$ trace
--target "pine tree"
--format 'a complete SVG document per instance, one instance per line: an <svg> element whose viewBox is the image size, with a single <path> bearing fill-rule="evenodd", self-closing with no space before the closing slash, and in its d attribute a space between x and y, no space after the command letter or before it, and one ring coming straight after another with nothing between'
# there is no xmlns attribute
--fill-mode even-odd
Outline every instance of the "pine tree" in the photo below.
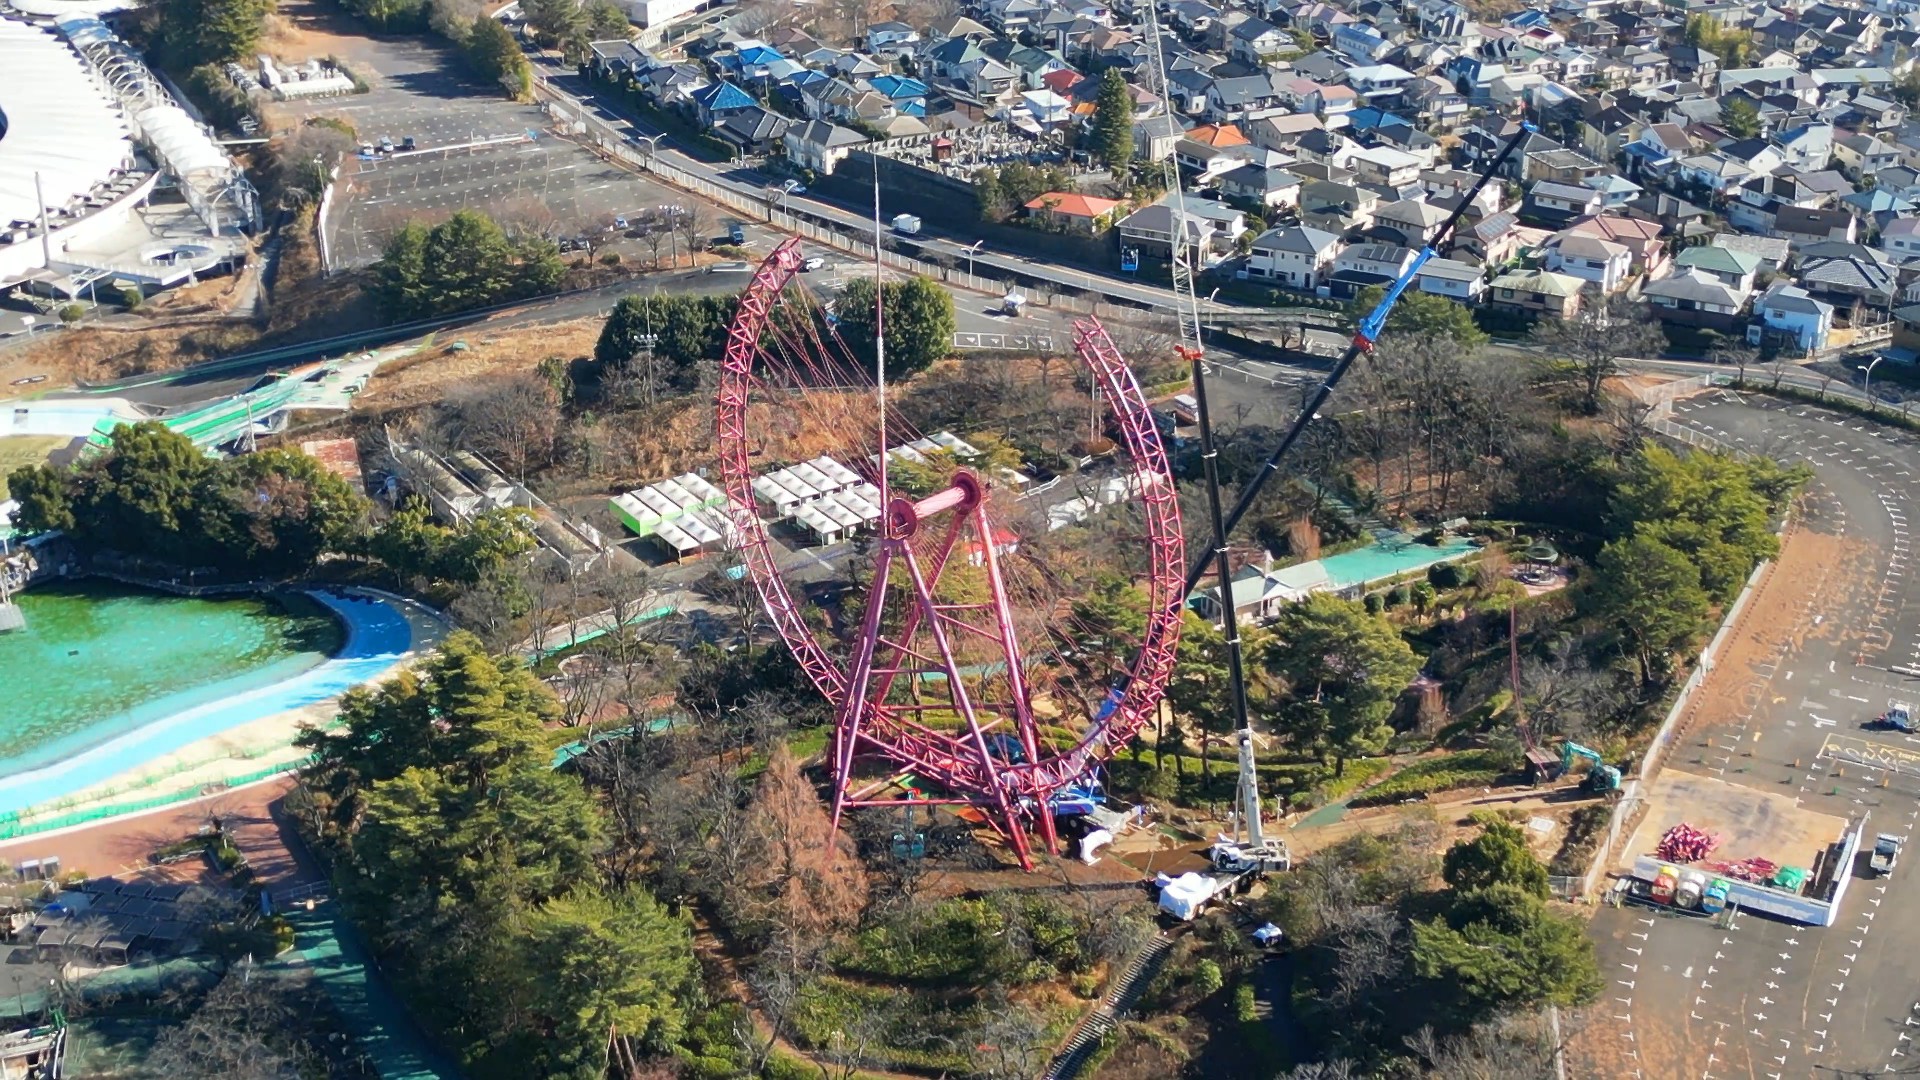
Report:
<svg viewBox="0 0 1920 1080"><path fill-rule="evenodd" d="M1134 153L1133 104L1126 81L1117 69L1109 69L1105 74L1096 100L1091 132L1093 153L1116 174L1123 172L1131 161Z"/></svg>

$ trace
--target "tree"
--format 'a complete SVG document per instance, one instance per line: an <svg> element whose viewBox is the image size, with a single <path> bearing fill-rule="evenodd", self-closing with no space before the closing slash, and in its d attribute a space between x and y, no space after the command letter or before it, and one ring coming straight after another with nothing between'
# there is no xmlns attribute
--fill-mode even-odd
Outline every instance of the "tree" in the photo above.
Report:
<svg viewBox="0 0 1920 1080"><path fill-rule="evenodd" d="M1103 76L1096 100L1091 129L1091 147L1095 155L1117 176L1125 172L1132 160L1134 151L1134 106L1129 86L1118 68L1109 68Z"/></svg>
<svg viewBox="0 0 1920 1080"><path fill-rule="evenodd" d="M322 1067L317 1055L295 1039L306 1004L293 1000L287 981L235 967L227 972L181 1023L164 1028L156 1038L139 1075L153 1077L217 1076L234 1080L299 1080L307 1068Z"/></svg>
<svg viewBox="0 0 1920 1080"><path fill-rule="evenodd" d="M1189 610L1183 617L1184 625L1179 642L1175 666L1166 688L1166 700L1172 710L1200 733L1203 782L1210 800L1215 796L1212 770L1209 761L1213 739L1220 735L1231 736L1236 718L1229 697L1228 670L1225 639L1219 627ZM1242 627L1243 643L1249 656L1253 653L1258 632L1252 627Z"/></svg>
<svg viewBox="0 0 1920 1080"><path fill-rule="evenodd" d="M1466 892L1498 885L1510 886L1543 900L1550 896L1546 868L1533 854L1522 831L1511 823L1496 821L1486 825L1478 837L1455 844L1447 852L1443 862L1442 876L1449 886L1458 892Z"/></svg>
<svg viewBox="0 0 1920 1080"><path fill-rule="evenodd" d="M1718 365L1735 367L1739 386L1745 386L1748 370L1760 361L1760 350L1747 344L1743 338L1728 338L1714 343L1710 348L1707 355L1710 362Z"/></svg>
<svg viewBox="0 0 1920 1080"><path fill-rule="evenodd" d="M564 271L553 242L534 236L509 237L496 221L477 211L461 210L430 229L412 221L392 235L373 269L375 302L388 317L402 319L430 317L551 291L557 287Z"/></svg>
<svg viewBox="0 0 1920 1080"><path fill-rule="evenodd" d="M312 566L328 553L347 550L363 533L368 505L344 480L308 454L282 448L272 448L232 459L219 467L217 482L211 486L217 497L201 508L208 536L224 544L229 559L264 569L290 573Z"/></svg>
<svg viewBox="0 0 1920 1080"><path fill-rule="evenodd" d="M1667 347L1659 322L1644 305L1618 294L1603 302L1584 303L1572 319L1544 318L1534 325L1529 338L1551 358L1570 362L1581 386L1581 407L1589 416L1598 413L1601 390L1606 380L1618 373L1620 359L1655 357Z"/></svg>
<svg viewBox="0 0 1920 1080"><path fill-rule="evenodd" d="M1497 885L1455 896L1451 909L1442 917L1414 923L1412 952L1416 973L1433 982L1438 991L1456 996L1469 1018L1478 1019L1500 1011L1525 1010L1546 1005L1577 1006L1594 1000L1602 987L1593 944L1580 922L1553 914L1539 898L1516 886Z"/></svg>
<svg viewBox="0 0 1920 1080"><path fill-rule="evenodd" d="M1709 609L1709 596L1700 584L1700 573L1684 553L1650 536L1638 535L1615 541L1603 547L1597 559L1595 577L1590 594L1595 611L1624 638L1638 662L1643 685L1651 684L1665 671L1669 652L1685 643L1700 627Z"/></svg>
<svg viewBox="0 0 1920 1080"><path fill-rule="evenodd" d="M977 170L972 177L972 181L980 214L984 218L996 218L1006 211L1006 197L1000 183L998 170L988 165Z"/></svg>
<svg viewBox="0 0 1920 1080"><path fill-rule="evenodd" d="M1258 658L1266 670L1284 684L1285 692L1273 714L1274 727L1295 746L1334 760L1340 772L1349 757L1382 750L1391 732L1386 723L1395 703L1419 670L1419 661L1410 647L1385 619L1368 614L1361 604L1322 593L1286 608Z"/></svg>
<svg viewBox="0 0 1920 1080"><path fill-rule="evenodd" d="M463 44L468 61L478 76L486 81L498 84L509 97L518 100L527 97L531 87L531 68L522 50L510 31L497 19L482 14L475 16L466 33Z"/></svg>
<svg viewBox="0 0 1920 1080"><path fill-rule="evenodd" d="M1401 296L1388 318L1383 333L1428 340L1444 339L1459 352L1471 351L1490 340L1474 321L1471 308L1442 296L1413 291ZM1349 314L1356 322L1374 309L1383 297L1386 289L1382 286L1369 286L1361 291L1349 309Z"/></svg>
<svg viewBox="0 0 1920 1080"><path fill-rule="evenodd" d="M1920 107L1920 65L1912 65L1894 84L1893 93L1900 103L1910 109Z"/></svg>
<svg viewBox="0 0 1920 1080"><path fill-rule="evenodd" d="M1721 113L1722 123L1729 133L1739 138L1754 138L1761 133L1762 123L1757 104L1743 95L1730 95L1722 102Z"/></svg>
<svg viewBox="0 0 1920 1080"><path fill-rule="evenodd" d="M579 0L523 0L522 9L528 25L534 32L538 41L547 46L568 45L588 34L589 22Z"/></svg>
<svg viewBox="0 0 1920 1080"><path fill-rule="evenodd" d="M804 779L790 750L782 743L774 748L746 812L746 856L741 877L731 891L734 912L741 924L769 934L799 968L801 959L812 955L837 933L855 926L867 900L868 882L850 837L836 832L813 787Z"/></svg>
<svg viewBox="0 0 1920 1080"><path fill-rule="evenodd" d="M19 503L13 518L15 526L27 533L72 529L76 526L72 498L65 471L49 465L31 464L16 469L8 478L9 497Z"/></svg>
<svg viewBox="0 0 1920 1080"><path fill-rule="evenodd" d="M529 468L553 463L564 424L559 397L550 382L530 372L474 386L455 397L453 409L457 443L487 455L500 462L513 478L525 482Z"/></svg>
<svg viewBox="0 0 1920 1080"><path fill-rule="evenodd" d="M265 15L272 10L272 0L153 0L150 9L156 18L155 30L161 52L169 65L179 69L249 58L263 30Z"/></svg>
<svg viewBox="0 0 1920 1080"><path fill-rule="evenodd" d="M546 903L530 920L526 951L534 1006L545 1018L557 1064L573 1070L599 1065L609 1031L647 1051L669 1051L689 1022L688 1007L698 996L698 968L687 923L670 915L650 893L631 887L609 892L581 887Z"/></svg>
<svg viewBox="0 0 1920 1080"><path fill-rule="evenodd" d="M1770 520L1804 479L1804 470L1786 471L1763 457L1747 463L1730 455L1695 452L1678 453L1649 443L1630 461L1612 500L1612 518L1619 529L1660 541L1685 554L1699 571L1699 581L1713 600L1730 603L1757 562L1777 555L1778 545Z"/></svg>
<svg viewBox="0 0 1920 1080"><path fill-rule="evenodd" d="M950 354L956 325L952 295L931 279L917 275L901 283L888 282L884 288L884 328L886 343L886 378L903 381ZM872 371L876 351L874 283L868 278L856 278L847 284L837 309L840 335L867 370Z"/></svg>

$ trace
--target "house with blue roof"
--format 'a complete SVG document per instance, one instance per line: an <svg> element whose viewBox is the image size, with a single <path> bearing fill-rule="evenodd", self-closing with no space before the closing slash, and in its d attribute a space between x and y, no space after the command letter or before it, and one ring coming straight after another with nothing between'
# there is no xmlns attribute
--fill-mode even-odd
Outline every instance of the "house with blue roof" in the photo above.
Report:
<svg viewBox="0 0 1920 1080"><path fill-rule="evenodd" d="M758 107L753 97L728 81L721 81L702 88L692 93L689 97L697 110L703 125L716 126L733 114L747 111Z"/></svg>
<svg viewBox="0 0 1920 1080"><path fill-rule="evenodd" d="M1372 131L1378 128L1396 126L1413 126L1410 121L1396 114L1374 106L1361 106L1348 114L1348 126L1355 134Z"/></svg>

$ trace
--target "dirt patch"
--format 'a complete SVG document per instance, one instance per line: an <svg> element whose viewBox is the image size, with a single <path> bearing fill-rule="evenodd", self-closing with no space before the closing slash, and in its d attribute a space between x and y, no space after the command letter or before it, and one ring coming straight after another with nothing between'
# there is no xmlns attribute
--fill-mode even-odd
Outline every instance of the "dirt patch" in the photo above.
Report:
<svg viewBox="0 0 1920 1080"><path fill-rule="evenodd" d="M595 317L554 324L529 326L489 332L484 326L463 328L411 355L383 366L355 401L355 412L387 413L407 410L444 399L456 387L467 386L487 377L531 371L546 357L576 358L591 355L603 321Z"/></svg>
<svg viewBox="0 0 1920 1080"><path fill-rule="evenodd" d="M250 324L222 321L191 327L87 327L54 333L11 355L0 366L0 382L28 375L48 375L48 381L34 387L43 390L82 381L102 381L142 373L168 370L242 350L258 340L259 331Z"/></svg>
<svg viewBox="0 0 1920 1080"><path fill-rule="evenodd" d="M1838 618L1815 626L1805 617L1813 600L1831 588L1870 589L1876 580L1872 547L1796 523L1783 538L1780 556L1768 569L1722 646L1711 675L1697 689L1678 730L1683 733L1697 727L1741 726L1763 699L1773 676L1770 668L1783 649L1796 653L1810 640L1838 641L1857 631Z"/></svg>
<svg viewBox="0 0 1920 1080"><path fill-rule="evenodd" d="M1729 784L1722 780L1666 769L1643 790L1648 811L1619 854L1618 869L1630 869L1636 856L1651 853L1666 830L1682 822L1720 838L1709 858L1713 862L1759 857L1784 865L1810 867L1816 855L1842 833L1847 824L1844 819L1797 806L1795 798Z"/></svg>

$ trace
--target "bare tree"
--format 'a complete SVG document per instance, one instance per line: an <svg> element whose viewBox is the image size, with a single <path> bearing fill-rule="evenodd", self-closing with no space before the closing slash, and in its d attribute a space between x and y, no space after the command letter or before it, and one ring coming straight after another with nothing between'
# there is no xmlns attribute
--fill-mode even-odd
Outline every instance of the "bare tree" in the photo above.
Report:
<svg viewBox="0 0 1920 1080"><path fill-rule="evenodd" d="M1620 372L1621 360L1655 357L1668 347L1659 323L1646 304L1636 302L1621 294L1598 302L1583 303L1576 315L1568 319L1542 318L1534 327L1529 339L1543 349L1550 358L1572 364L1580 386L1582 407L1589 415L1599 412L1603 383Z"/></svg>
<svg viewBox="0 0 1920 1080"><path fill-rule="evenodd" d="M184 1022L162 1031L148 1057L142 1075L157 1078L215 1076L237 1080L297 1080L316 1062L311 1052L288 1036L298 1028L298 1014L286 995L287 982L251 971L250 965L231 969Z"/></svg>
<svg viewBox="0 0 1920 1080"><path fill-rule="evenodd" d="M711 216L700 202L691 202L683 207L673 220L673 226L678 232L690 256L705 247L710 238L708 233L713 224Z"/></svg>
<svg viewBox="0 0 1920 1080"><path fill-rule="evenodd" d="M658 269L661 264L661 251L671 239L671 229L656 224L644 227L640 239L649 251L649 268Z"/></svg>
<svg viewBox="0 0 1920 1080"><path fill-rule="evenodd" d="M986 1009L987 1019L968 1035L973 1066L973 1075L994 1080L1025 1080L1036 1075L1045 1067L1051 1049L1044 1023L1030 1008L1006 1000L991 1005Z"/></svg>
<svg viewBox="0 0 1920 1080"><path fill-rule="evenodd" d="M1748 368L1758 363L1760 358L1760 350L1745 343L1744 339L1723 339L1714 343L1707 353L1709 361L1716 365L1734 367L1739 385L1745 385Z"/></svg>
<svg viewBox="0 0 1920 1080"><path fill-rule="evenodd" d="M1425 1075L1436 1080L1532 1080L1552 1074L1554 1047L1540 1032L1526 1029L1520 1021L1477 1026L1464 1034L1441 1039L1429 1026L1422 1028L1406 1039L1406 1046L1428 1066Z"/></svg>
<svg viewBox="0 0 1920 1080"><path fill-rule="evenodd" d="M553 462L564 420L555 392L550 384L531 372L483 384L454 401L452 441L476 450L502 463L523 484L530 468Z"/></svg>

